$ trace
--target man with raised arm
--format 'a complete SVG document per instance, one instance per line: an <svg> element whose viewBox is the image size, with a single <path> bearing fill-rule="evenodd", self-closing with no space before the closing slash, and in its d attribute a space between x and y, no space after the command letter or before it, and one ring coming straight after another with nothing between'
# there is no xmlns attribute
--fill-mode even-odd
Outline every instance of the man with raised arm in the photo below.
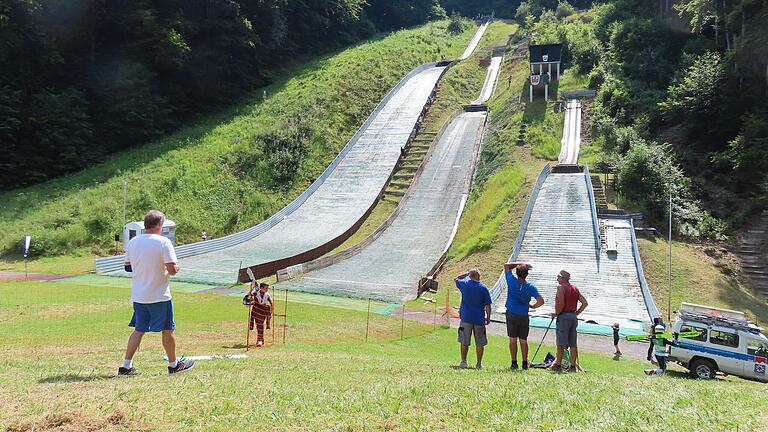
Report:
<svg viewBox="0 0 768 432"><path fill-rule="evenodd" d="M511 360L511 370L518 370L517 355L518 339L521 351L522 369L527 370L529 366L528 357L528 345L527 340L530 328L529 323L529 309L536 309L544 304L544 299L539 293L535 285L526 281L531 265L526 263L505 263L504 272L508 290L506 304L506 311L505 315ZM530 303L531 299L535 299L535 303ZM512 269L516 271L512 275Z"/></svg>
<svg viewBox="0 0 768 432"><path fill-rule="evenodd" d="M168 358L168 374L174 374L189 371L195 363L176 358L175 324L173 310L173 304L170 291L170 277L178 273L180 269L173 245L169 239L160 235L166 215L156 210L151 210L144 217L144 233L131 239L126 247L125 270L132 273L131 297L133 304L133 315L129 325L135 329L129 338L123 365L118 370L119 376L134 376L139 374L133 366L132 359L139 347L145 332L162 332L162 343Z"/></svg>
<svg viewBox="0 0 768 432"><path fill-rule="evenodd" d="M461 345L461 361L458 368L467 368L467 357L472 335L474 334L477 358L476 369L482 369L482 361L485 345L487 345L486 325L490 323L491 307L492 302L488 288L480 281L480 272L476 268L455 277L455 283L462 295L460 310L460 322L458 332L458 341Z"/></svg>
<svg viewBox="0 0 768 432"><path fill-rule="evenodd" d="M580 369L578 362L577 333L578 317L588 305L587 301L575 285L570 284L570 273L562 269L557 276L558 285L555 304L555 312L551 315L557 318L556 325L556 335L557 353L556 358L552 366L552 370L556 372L562 371L562 361L565 348L570 348L570 359L571 365L568 371L577 373Z"/></svg>

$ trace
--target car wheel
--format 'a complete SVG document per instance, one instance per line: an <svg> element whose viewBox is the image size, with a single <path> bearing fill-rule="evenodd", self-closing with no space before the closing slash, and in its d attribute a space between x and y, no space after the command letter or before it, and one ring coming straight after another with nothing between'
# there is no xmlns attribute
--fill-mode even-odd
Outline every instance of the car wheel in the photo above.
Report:
<svg viewBox="0 0 768 432"><path fill-rule="evenodd" d="M689 368L691 373L694 378L705 379L710 379L714 378L717 370L715 363L710 360L706 359L695 359L690 362Z"/></svg>

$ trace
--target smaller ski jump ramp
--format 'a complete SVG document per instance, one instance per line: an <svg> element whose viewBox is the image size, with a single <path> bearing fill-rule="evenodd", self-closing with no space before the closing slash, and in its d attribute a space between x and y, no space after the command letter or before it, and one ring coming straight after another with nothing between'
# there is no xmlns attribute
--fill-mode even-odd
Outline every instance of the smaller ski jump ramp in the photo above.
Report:
<svg viewBox="0 0 768 432"><path fill-rule="evenodd" d="M567 102L564 123L563 134L561 142L561 151L558 158L558 164L573 165L577 164L581 141L581 120L582 114L581 107L581 103L579 99L572 99Z"/></svg>

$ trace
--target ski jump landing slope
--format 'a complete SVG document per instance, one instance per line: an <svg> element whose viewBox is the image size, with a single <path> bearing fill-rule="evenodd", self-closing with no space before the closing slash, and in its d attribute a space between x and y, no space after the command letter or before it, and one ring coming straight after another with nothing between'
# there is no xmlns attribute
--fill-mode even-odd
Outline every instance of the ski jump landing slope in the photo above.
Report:
<svg viewBox="0 0 768 432"><path fill-rule="evenodd" d="M179 264L183 270L175 279L218 284L230 284L235 282L240 268L296 255L328 242L340 235L360 219L375 200L389 177L400 155L400 148L405 145L423 108L445 67L429 67L408 78L365 129L357 141L326 180L303 204L266 232L252 239L225 249L181 259Z"/></svg>
<svg viewBox="0 0 768 432"><path fill-rule="evenodd" d="M446 68L448 62L423 65L413 70L386 96L326 170L306 191L284 208L260 224L238 233L212 240L179 246L177 252L182 270L174 279L185 281L227 285L235 282L242 267L268 263L275 267L284 261L299 260L315 248L323 247L354 227L371 207L386 183L400 156L400 148L406 144L437 82ZM96 270L114 275L130 276L122 271L123 255L96 259ZM480 27L465 53L474 51L488 24Z"/></svg>
<svg viewBox="0 0 768 432"><path fill-rule="evenodd" d="M637 327L637 322L645 322L659 313L644 278L632 222L628 219L598 219L588 167L577 167L580 144L581 102L576 98L568 102L564 123L562 145L557 167L552 171L547 164L538 178L522 221L509 262L523 262L531 264L533 268L528 277L545 299L545 305L531 313L538 315L553 313L557 282L556 274L562 269L571 273L571 282L578 287L590 303L580 318L611 326L615 321ZM504 314L507 296L506 281L502 273L491 291L496 314ZM610 232L610 243L600 231Z"/></svg>
<svg viewBox="0 0 768 432"><path fill-rule="evenodd" d="M465 112L450 123L433 147L425 162L421 174L415 179L402 203L398 214L391 224L381 235L355 255L322 269L311 272L301 277L277 284L282 289L373 299L399 303L406 298L415 296L418 281L429 271L443 254L450 242L468 194L486 119L486 112Z"/></svg>
<svg viewBox="0 0 768 432"><path fill-rule="evenodd" d="M538 315L553 312L557 283L556 274L563 269L571 273L571 282L578 287L589 302L589 307L579 318L609 325L615 322L648 321L649 315L634 258L632 232L628 221L610 221L616 224L617 252L609 254L601 246L595 232L598 228L590 199L589 184L590 179L588 173L550 174L546 176L537 194L518 253L511 256L510 261L525 262L534 266L527 279L537 286L545 301L545 305L531 313ZM507 294L506 282L502 276L494 287L494 310L498 313L503 313Z"/></svg>

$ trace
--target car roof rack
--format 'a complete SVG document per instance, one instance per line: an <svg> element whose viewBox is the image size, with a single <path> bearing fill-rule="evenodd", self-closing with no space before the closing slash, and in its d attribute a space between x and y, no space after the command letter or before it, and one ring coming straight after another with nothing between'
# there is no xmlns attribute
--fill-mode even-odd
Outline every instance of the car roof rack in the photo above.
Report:
<svg viewBox="0 0 768 432"><path fill-rule="evenodd" d="M704 323L710 326L714 325L742 330L750 332L750 333L759 334L762 329L745 319L744 320L731 317L720 316L714 313L707 313L682 309L678 311L679 316L686 320Z"/></svg>

